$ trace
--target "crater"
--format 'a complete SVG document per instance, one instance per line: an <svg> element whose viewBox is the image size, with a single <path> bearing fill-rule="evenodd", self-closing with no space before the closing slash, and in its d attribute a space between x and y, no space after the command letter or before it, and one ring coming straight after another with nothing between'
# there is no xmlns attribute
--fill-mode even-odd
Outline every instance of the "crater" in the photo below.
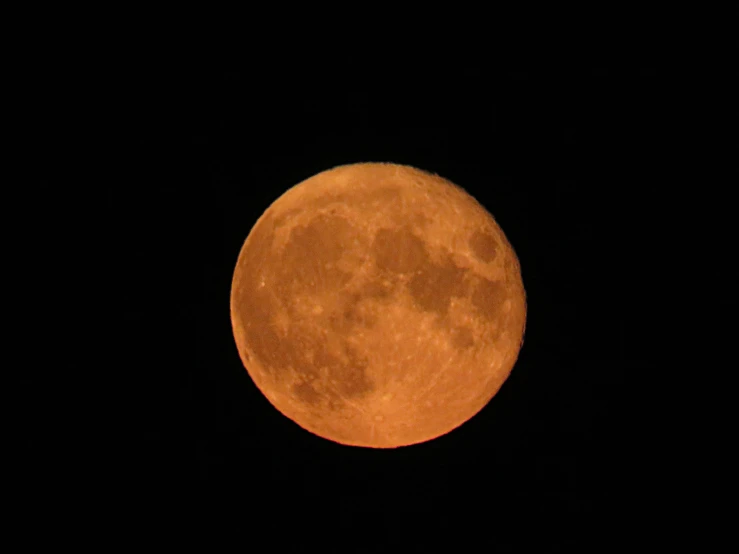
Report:
<svg viewBox="0 0 739 554"><path fill-rule="evenodd" d="M362 296L378 300L386 300L394 296L395 290L393 283L379 278L372 278L360 288Z"/></svg>
<svg viewBox="0 0 739 554"><path fill-rule="evenodd" d="M369 363L367 359L351 349L347 349L348 363L341 364L329 368L329 381L334 382L337 390L341 397L351 400L364 397L375 390L374 384L368 373L368 369Z"/></svg>
<svg viewBox="0 0 739 554"><path fill-rule="evenodd" d="M288 368L294 368L295 373L305 380L313 380L319 377L319 370L323 367L340 363L338 356L329 351L326 343L316 331L292 322L288 323L284 335L280 336L274 326L262 323L269 320L267 316L259 325L255 325L249 336L251 341L250 346L258 360L275 379L280 380L285 376Z"/></svg>
<svg viewBox="0 0 739 554"><path fill-rule="evenodd" d="M469 270L457 266L448 256L442 264L427 264L411 279L408 285L408 289L414 301L420 309L437 313L441 315L447 314L452 296L464 296L466 289L465 276Z"/></svg>
<svg viewBox="0 0 739 554"><path fill-rule="evenodd" d="M280 281L294 292L313 291L333 291L349 282L351 274L335 267L336 262L340 260L344 251L350 248L358 237L358 233L348 220L342 217L328 214L323 214L316 217L306 225L294 227L280 259Z"/></svg>
<svg viewBox="0 0 739 554"><path fill-rule="evenodd" d="M349 184L350 190L339 192L329 190L304 202L301 207L289 209L277 215L277 226L281 225L291 217L308 211L319 212L327 209L331 212L333 207L340 206L365 210L386 210L390 207L399 206L403 192L399 186L381 186L371 185L366 187L358 188L353 184Z"/></svg>
<svg viewBox="0 0 739 554"><path fill-rule="evenodd" d="M364 300L359 294L354 294L349 297L328 317L328 325L340 335L346 335L354 329L358 327L369 328L374 327L378 319L375 311L368 301Z"/></svg>
<svg viewBox="0 0 739 554"><path fill-rule="evenodd" d="M256 326L248 325L245 327L247 339L257 358L267 371L272 372L280 361L280 346L282 341L273 328L267 325Z"/></svg>
<svg viewBox="0 0 739 554"><path fill-rule="evenodd" d="M452 345L461 350L465 350L471 348L474 344L474 336L472 331L469 327L463 326L452 328L450 333Z"/></svg>
<svg viewBox="0 0 739 554"><path fill-rule="evenodd" d="M497 255L497 240L490 234L475 230L472 234L468 242L470 248L474 256L481 261L488 263L494 260Z"/></svg>
<svg viewBox="0 0 739 554"><path fill-rule="evenodd" d="M305 206L300 208L293 208L288 210L280 211L274 215L274 224L276 228L280 227L286 222L300 214L305 212Z"/></svg>
<svg viewBox="0 0 739 554"><path fill-rule="evenodd" d="M497 320L500 314L507 295L505 286L502 282L485 279L479 279L474 286L471 298L472 303L485 318L491 321Z"/></svg>
<svg viewBox="0 0 739 554"><path fill-rule="evenodd" d="M415 210L408 216L410 221L414 228L418 228L423 229L427 228L432 221L430 217L421 211Z"/></svg>
<svg viewBox="0 0 739 554"><path fill-rule="evenodd" d="M400 187L377 187L369 190L359 195L359 199L350 199L348 204L359 204L364 208L384 208L387 206L393 206L398 205L401 199L402 193Z"/></svg>
<svg viewBox="0 0 739 554"><path fill-rule="evenodd" d="M313 387L312 383L305 381L292 386L292 392L294 393L295 397L305 404L312 405L319 404L323 396Z"/></svg>
<svg viewBox="0 0 739 554"><path fill-rule="evenodd" d="M269 269L273 263L272 242L274 235L274 221L272 216L264 216L253 229L248 240L248 247L243 249L236 272L240 275L238 282L234 283L232 300L234 318L239 321L244 331L246 341L255 357L269 373L280 363L280 347L282 340L278 333L278 329L264 322L269 322L276 311L277 300L269 287L262 284L267 282L274 283L275 277Z"/></svg>
<svg viewBox="0 0 739 554"><path fill-rule="evenodd" d="M316 378L326 370L330 370L333 368L340 367L342 364L340 353L335 353L330 351L326 342L322 340L317 340L314 344L312 363L313 368L306 368L308 372L312 373Z"/></svg>
<svg viewBox="0 0 739 554"><path fill-rule="evenodd" d="M371 328L375 326L377 322L377 313L372 307L370 301L363 301L359 300L350 308L350 312L346 316L350 321L359 326L366 328Z"/></svg>
<svg viewBox="0 0 739 554"><path fill-rule="evenodd" d="M379 269L395 273L408 273L413 272L428 264L429 257L424 242L407 227L403 227L395 229L379 229L376 234L372 246L372 252L375 263Z"/></svg>
<svg viewBox="0 0 739 554"><path fill-rule="evenodd" d="M280 357L276 367L286 368L291 367L301 383L293 386L293 391L305 395L305 402L309 402L310 398L314 398L313 391L321 397L320 391L325 389L328 396L337 395L341 398L352 399L362 397L374 390L374 384L368 373L369 361L346 344L341 336L338 341L329 342L323 337L320 328L306 325L301 326L293 324L287 337L279 346ZM334 383L333 387L323 387L328 383Z"/></svg>

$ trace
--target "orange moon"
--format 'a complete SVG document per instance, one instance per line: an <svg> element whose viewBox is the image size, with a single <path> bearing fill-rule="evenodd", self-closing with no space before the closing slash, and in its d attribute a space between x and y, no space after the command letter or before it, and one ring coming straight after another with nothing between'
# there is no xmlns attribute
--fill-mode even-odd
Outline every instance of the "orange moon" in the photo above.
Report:
<svg viewBox="0 0 739 554"><path fill-rule="evenodd" d="M233 277L230 304L234 337L242 361L257 387L277 410L308 431L339 444L374 448L392 448L425 442L450 432L477 414L495 395L512 370L523 341L526 318L526 299L518 258L495 219L467 191L440 177L408 166L385 163L361 163L336 167L318 174L294 186L272 203L252 228L240 252Z"/></svg>

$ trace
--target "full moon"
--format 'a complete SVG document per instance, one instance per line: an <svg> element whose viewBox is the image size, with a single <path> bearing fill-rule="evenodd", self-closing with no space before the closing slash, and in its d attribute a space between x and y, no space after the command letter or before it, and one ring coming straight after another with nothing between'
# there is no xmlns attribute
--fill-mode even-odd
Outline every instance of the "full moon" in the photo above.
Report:
<svg viewBox="0 0 739 554"><path fill-rule="evenodd" d="M277 410L309 432L340 444L374 448L393 448L426 442L452 431L477 414L498 391L513 369L523 342L526 318L526 298L518 258L503 232L489 212L462 188L440 177L409 166L386 163L358 163L326 170L292 187L269 206L251 230L239 254L232 282L230 308L234 337L241 360L259 390Z"/></svg>

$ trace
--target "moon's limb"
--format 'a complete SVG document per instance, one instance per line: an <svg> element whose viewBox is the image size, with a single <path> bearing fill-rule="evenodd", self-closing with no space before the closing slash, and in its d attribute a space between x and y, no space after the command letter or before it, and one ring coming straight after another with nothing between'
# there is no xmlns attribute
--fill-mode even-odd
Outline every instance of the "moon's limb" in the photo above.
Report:
<svg viewBox="0 0 739 554"><path fill-rule="evenodd" d="M492 216L462 189L440 178L409 167L390 164L356 164L325 171L295 186L273 203L256 223L240 252L232 286L231 315L239 354L258 387L278 410L310 432L339 443L383 448L424 442L453 430L477 413L495 394L510 373L522 344L526 315L525 293L516 254Z"/></svg>

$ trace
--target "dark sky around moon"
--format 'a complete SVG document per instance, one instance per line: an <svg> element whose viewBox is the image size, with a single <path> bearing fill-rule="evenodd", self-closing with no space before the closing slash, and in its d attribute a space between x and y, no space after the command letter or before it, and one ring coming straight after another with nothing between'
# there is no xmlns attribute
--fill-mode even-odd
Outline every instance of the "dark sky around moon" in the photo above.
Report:
<svg viewBox="0 0 739 554"><path fill-rule="evenodd" d="M111 437L127 470L121 474L141 498L167 503L205 498L216 504L257 505L254 523L284 526L313 521L380 540L397 532L422 535L429 529L493 545L491 522L557 520L565 523L562 533L578 534L578 523L622 513L654 471L645 452L654 447L653 427L645 425L653 404L641 385L655 373L654 346L665 344L653 324L668 303L659 269L670 261L660 245L667 235L663 219L664 168L671 163L680 125L664 100L673 86L673 76L658 64L585 63L490 66L482 64L342 66L257 67L198 58L130 70L131 76L121 81L119 109L103 108L100 126L115 138L99 160L104 167L100 219L115 230L117 334L107 337L115 354L100 370L117 376L117 387L130 391L122 408L125 431ZM289 187L331 166L362 161L391 161L435 172L464 188L494 215L519 256L528 302L526 339L513 372L493 401L474 419L440 439L398 451L373 451L340 446L306 432L271 407L244 370L235 347L229 317L229 288L239 250L259 215Z"/></svg>

